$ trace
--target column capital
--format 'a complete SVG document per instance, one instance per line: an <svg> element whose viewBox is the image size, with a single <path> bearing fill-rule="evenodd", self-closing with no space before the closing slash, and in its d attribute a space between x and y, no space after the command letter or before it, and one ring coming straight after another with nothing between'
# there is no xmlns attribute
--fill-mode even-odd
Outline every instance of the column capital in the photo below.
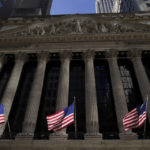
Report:
<svg viewBox="0 0 150 150"><path fill-rule="evenodd" d="M141 58L142 52L142 50L138 49L133 49L128 51L128 56L132 58Z"/></svg>
<svg viewBox="0 0 150 150"><path fill-rule="evenodd" d="M44 61L42 60L48 61L49 57L49 52L39 52L38 54L37 52L37 57L38 61Z"/></svg>
<svg viewBox="0 0 150 150"><path fill-rule="evenodd" d="M94 59L95 53L95 51L93 50L88 50L83 53L84 61L88 60L89 59Z"/></svg>
<svg viewBox="0 0 150 150"><path fill-rule="evenodd" d="M64 52L60 52L60 58L61 62L62 62L67 59L69 59L69 61L72 57L72 52L66 51L62 51Z"/></svg>
<svg viewBox="0 0 150 150"><path fill-rule="evenodd" d="M6 57L5 58L5 53L0 53L0 60L3 61L4 61Z"/></svg>
<svg viewBox="0 0 150 150"><path fill-rule="evenodd" d="M114 49L111 49L105 52L105 56L107 59L112 58L117 58L119 51L118 51Z"/></svg>
<svg viewBox="0 0 150 150"><path fill-rule="evenodd" d="M16 53L15 56L15 61L22 61L26 62L28 58L28 55L25 53Z"/></svg>
<svg viewBox="0 0 150 150"><path fill-rule="evenodd" d="M4 57L6 55L4 53L0 53L0 59Z"/></svg>

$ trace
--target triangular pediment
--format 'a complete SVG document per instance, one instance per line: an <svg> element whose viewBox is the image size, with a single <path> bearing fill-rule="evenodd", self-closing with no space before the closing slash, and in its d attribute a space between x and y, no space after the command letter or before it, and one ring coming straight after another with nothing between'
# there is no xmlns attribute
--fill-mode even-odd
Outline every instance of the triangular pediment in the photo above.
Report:
<svg viewBox="0 0 150 150"><path fill-rule="evenodd" d="M57 17L53 17L48 19L46 18L41 21L40 19L35 22L33 22L22 24L15 23L12 25L6 25L4 24L1 26L0 35L1 38L12 37L20 37L39 36L43 36L64 35L68 35L81 34L79 35L86 34L109 34L113 33L117 34L124 33L130 33L137 32L135 33L142 32L149 33L150 31L150 25L149 21L144 20L140 19L135 21L135 20L130 19L126 20L118 18L112 19L114 18L106 19L102 19L102 17L94 16L95 17L89 16L82 16L78 15L80 16L71 16Z"/></svg>

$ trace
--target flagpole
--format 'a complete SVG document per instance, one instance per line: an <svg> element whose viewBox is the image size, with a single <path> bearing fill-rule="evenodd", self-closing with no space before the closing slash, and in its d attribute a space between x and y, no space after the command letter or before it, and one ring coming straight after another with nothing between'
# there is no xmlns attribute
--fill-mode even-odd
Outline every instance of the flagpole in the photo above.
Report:
<svg viewBox="0 0 150 150"><path fill-rule="evenodd" d="M147 116L148 113L147 112L148 108L147 110L148 102L148 98L149 98L147 94L146 101L146 118ZM148 119L146 119L144 125L144 138L146 135L146 120Z"/></svg>
<svg viewBox="0 0 150 150"><path fill-rule="evenodd" d="M11 131L9 121L8 119L8 128L10 137L11 139Z"/></svg>
<svg viewBox="0 0 150 150"><path fill-rule="evenodd" d="M75 140L77 137L77 128L76 115L76 97L74 95L74 120L75 132Z"/></svg>

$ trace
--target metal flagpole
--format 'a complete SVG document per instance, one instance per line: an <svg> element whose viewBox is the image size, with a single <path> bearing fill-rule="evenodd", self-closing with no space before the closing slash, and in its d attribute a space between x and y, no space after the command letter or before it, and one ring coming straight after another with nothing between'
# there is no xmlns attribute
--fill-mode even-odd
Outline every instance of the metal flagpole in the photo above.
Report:
<svg viewBox="0 0 150 150"><path fill-rule="evenodd" d="M77 137L77 129L76 116L76 97L74 95L74 120L75 132L75 140Z"/></svg>
<svg viewBox="0 0 150 150"><path fill-rule="evenodd" d="M11 131L9 121L8 122L8 128L10 137L11 139Z"/></svg>
<svg viewBox="0 0 150 150"><path fill-rule="evenodd" d="M146 118L147 116L148 113L147 112L148 108L147 110L148 102L148 98L149 98L147 94L146 101ZM144 125L144 138L146 135L146 120L148 119L146 119Z"/></svg>

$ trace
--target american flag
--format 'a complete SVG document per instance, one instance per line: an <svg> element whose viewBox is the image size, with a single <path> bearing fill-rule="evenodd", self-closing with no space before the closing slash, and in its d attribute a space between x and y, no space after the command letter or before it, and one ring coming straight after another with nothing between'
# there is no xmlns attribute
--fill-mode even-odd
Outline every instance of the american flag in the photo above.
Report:
<svg viewBox="0 0 150 150"><path fill-rule="evenodd" d="M145 101L142 105L138 106L127 114L123 119L123 122L124 130L127 131L130 129L135 128L141 127L146 119L146 103Z"/></svg>
<svg viewBox="0 0 150 150"><path fill-rule="evenodd" d="M52 115L50 115L46 116L48 127L49 132L50 130L54 130L56 132L68 126L74 122L74 104L73 104L68 107Z"/></svg>
<svg viewBox="0 0 150 150"><path fill-rule="evenodd" d="M4 117L4 109L3 104L0 104L0 124L3 124L5 122Z"/></svg>

